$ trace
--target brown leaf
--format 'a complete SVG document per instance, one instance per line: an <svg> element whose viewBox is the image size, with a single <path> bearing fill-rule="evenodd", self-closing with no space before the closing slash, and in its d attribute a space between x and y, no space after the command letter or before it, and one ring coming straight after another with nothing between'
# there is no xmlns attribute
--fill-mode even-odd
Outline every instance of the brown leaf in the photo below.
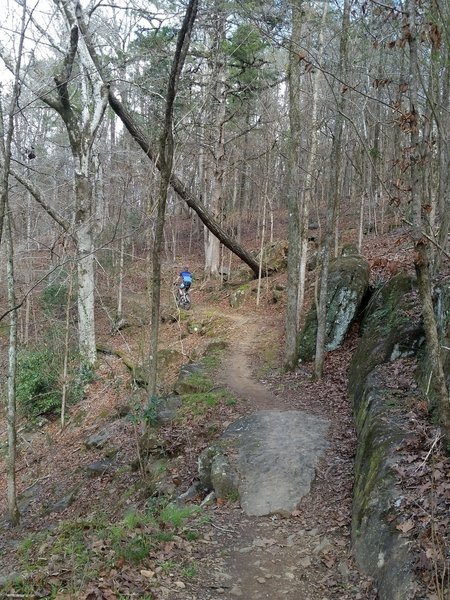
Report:
<svg viewBox="0 0 450 600"><path fill-rule="evenodd" d="M396 525L396 529L402 532L402 533L406 533L410 531L414 528L414 523L412 520L408 520Z"/></svg>
<svg viewBox="0 0 450 600"><path fill-rule="evenodd" d="M146 570L142 569L144 570L140 570L140 574L144 577L148 579L150 579L154 578L155 574L155 572L150 570Z"/></svg>

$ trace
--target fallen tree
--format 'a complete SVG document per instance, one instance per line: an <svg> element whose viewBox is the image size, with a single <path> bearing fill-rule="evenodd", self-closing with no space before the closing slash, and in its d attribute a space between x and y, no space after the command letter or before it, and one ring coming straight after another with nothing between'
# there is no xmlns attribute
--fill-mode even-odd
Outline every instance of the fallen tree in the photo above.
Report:
<svg viewBox="0 0 450 600"><path fill-rule="evenodd" d="M219 239L221 243L248 265L255 275L255 277L259 277L259 262L251 253L247 251L219 225L210 211L190 192L186 186L175 173L172 173L170 180L170 185L180 198L185 201L190 208L194 210L206 227ZM154 150L150 141L142 130L135 121L133 117L114 94L110 89L108 97L111 107L120 119L130 134L149 158L160 171L161 164L156 152ZM263 267L263 275L268 275L269 268L265 273Z"/></svg>

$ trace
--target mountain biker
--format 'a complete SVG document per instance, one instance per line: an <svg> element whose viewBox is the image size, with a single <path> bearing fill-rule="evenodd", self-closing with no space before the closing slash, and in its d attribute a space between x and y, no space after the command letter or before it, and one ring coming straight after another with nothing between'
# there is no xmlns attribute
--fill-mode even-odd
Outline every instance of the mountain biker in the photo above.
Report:
<svg viewBox="0 0 450 600"><path fill-rule="evenodd" d="M181 280L180 284L179 285L179 290L185 290L186 292L190 289L192 282L192 275L186 266L180 273L179 276Z"/></svg>

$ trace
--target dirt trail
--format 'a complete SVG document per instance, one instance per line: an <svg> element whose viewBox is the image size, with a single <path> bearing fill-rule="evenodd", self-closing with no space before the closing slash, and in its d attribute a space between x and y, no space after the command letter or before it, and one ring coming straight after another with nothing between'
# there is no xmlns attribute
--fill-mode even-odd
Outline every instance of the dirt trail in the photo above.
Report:
<svg viewBox="0 0 450 600"><path fill-rule="evenodd" d="M258 352L258 338L262 337L261 318L227 314L228 318L234 322L234 333L228 357L225 363L226 384L237 396L246 399L252 411L275 408L273 394L263 385L253 377L250 365L251 358Z"/></svg>
<svg viewBox="0 0 450 600"><path fill-rule="evenodd" d="M347 481L337 480L332 485L324 478L317 479L310 494L303 499L300 507L287 518L276 515L250 518L238 507L217 507L211 509L212 524L207 554L200 563L204 587L185 594L185 599L206 600L220 598L254 600L266 599L277 600L317 600L373 597L359 594L366 584L362 582L351 561L349 545L349 509L348 494L351 484L346 471ZM248 413L264 410L282 411L303 408L309 403L308 388L277 394L254 377L251 365L261 346L276 343L270 337L275 330L273 323L269 324L260 316L247 317L233 314L232 319L235 324L232 344L224 368L224 376L233 392L246 400ZM340 460L337 447L332 443L325 462L329 464ZM338 507L339 516L331 515L344 493L347 501ZM343 523L341 510L345 512L345 524ZM333 487L341 490L338 495Z"/></svg>

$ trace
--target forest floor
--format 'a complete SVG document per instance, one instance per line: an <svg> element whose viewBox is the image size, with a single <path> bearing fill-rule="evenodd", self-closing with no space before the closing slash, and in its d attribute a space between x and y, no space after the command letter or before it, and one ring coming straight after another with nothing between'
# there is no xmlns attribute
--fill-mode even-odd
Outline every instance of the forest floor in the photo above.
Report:
<svg viewBox="0 0 450 600"><path fill-rule="evenodd" d="M371 581L361 574L352 559L350 534L355 434L347 387L347 368L358 334L353 331L342 348L327 355L324 378L320 381L313 380L311 364L300 365L294 373L284 373L281 368L284 328L284 305L271 303L273 285L285 283L285 276L277 276L263 292L261 305L256 306L253 293L239 310L229 307L229 290L214 286L200 285L192 290L193 306L187 320L162 326L162 346L174 352L174 361L165 367L161 388L170 393L182 363L200 360L217 340L225 343L209 373L217 391L187 406L182 420L159 427L160 454L152 474L140 472L137 459L137 441L143 425L141 410L146 394L133 386L131 374L118 356L101 354L96 377L88 386L83 400L71 407L67 426L62 431L57 420L45 420L30 429L24 421L19 428L19 456L17 472L22 518L19 527L13 528L0 516L0 584L12 580L0 589L0 598L47 598L87 600L170 600L257 599L286 600L371 600L378 597ZM236 498L219 498L199 508L205 496L196 496L182 509L167 503L160 490L154 491L159 474L167 491L177 496L185 492L196 478L197 458L235 419L262 410L302 410L329 420L328 449L320 461L310 492L289 516L247 517ZM448 464L439 453L423 407L414 416L414 426L422 432L423 447L412 451L412 468L433 452L441 479L441 496L435 499L433 511L445 516L448 499ZM134 319L130 327L111 336L109 321L99 319L99 342L127 354L137 362L146 352L148 333L145 320ZM423 517L413 506L410 520L415 525L404 532L417 552L424 583L420 598L443 600L433 584L433 570L446 568L421 551L419 524ZM142 282L130 277L127 294L130 313L141 315L147 299ZM375 269L398 269L403 259L391 255ZM87 446L89 436L107 431L107 445ZM0 489L7 489L3 452L0 458ZM409 494L415 484L419 495L424 493L419 476L408 480ZM0 515L7 515L5 493L0 499ZM3 417L0 429L0 445L6 442ZM387 243L379 242L385 253ZM411 362L402 368L412 370Z"/></svg>

